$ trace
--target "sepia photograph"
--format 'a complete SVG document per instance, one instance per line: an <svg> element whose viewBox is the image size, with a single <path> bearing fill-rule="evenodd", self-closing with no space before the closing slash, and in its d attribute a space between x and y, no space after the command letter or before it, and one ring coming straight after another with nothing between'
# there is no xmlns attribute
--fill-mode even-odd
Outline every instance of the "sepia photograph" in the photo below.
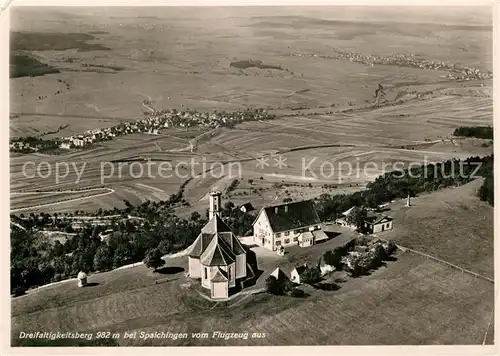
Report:
<svg viewBox="0 0 500 356"><path fill-rule="evenodd" d="M494 345L495 321L494 248L493 5L467 6L89 6L16 6L15 2L9 6L8 91L10 212L10 316L6 316L11 349L30 347L245 346Z"/></svg>

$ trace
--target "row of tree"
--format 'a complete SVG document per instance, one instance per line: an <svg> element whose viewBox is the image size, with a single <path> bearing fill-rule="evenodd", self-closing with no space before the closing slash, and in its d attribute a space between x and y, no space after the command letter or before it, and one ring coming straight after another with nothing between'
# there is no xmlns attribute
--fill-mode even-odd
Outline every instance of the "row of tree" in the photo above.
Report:
<svg viewBox="0 0 500 356"><path fill-rule="evenodd" d="M349 194L334 195L322 194L316 202L316 207L321 220L331 220L337 218L339 214L354 206L363 206L375 208L394 199L403 198L409 196L415 196L420 193L433 191L452 186L459 186L479 177L485 177L485 182L478 195L483 200L493 203L493 167L494 159L492 155L483 157L471 157L464 160L453 159L438 163L423 165L400 171L392 171L378 177L372 182L368 184L366 190Z"/></svg>
<svg viewBox="0 0 500 356"><path fill-rule="evenodd" d="M473 126L469 127L467 126L463 126L465 127L460 127L456 129L453 133L454 136L463 137L473 137L483 139L488 139L493 140L494 135L492 126Z"/></svg>
<svg viewBox="0 0 500 356"><path fill-rule="evenodd" d="M91 272L98 271L106 271L126 264L144 261L147 266L156 269L163 265L162 255L179 251L191 245L208 219L208 209L204 217L195 211L187 219L180 218L174 214L173 207L183 201L184 184L179 191L163 202L145 202L135 206L125 201L125 208L99 212L101 225L95 226L88 222L75 232L71 225L72 220L70 216L44 213L21 216L11 215L11 220L26 229L24 230L11 224L11 290L13 294L22 294L26 289L70 277L75 277L79 271ZM220 214L232 230L238 235L245 235L251 232L254 216L244 213L231 202L226 202ZM59 241L51 242L39 231L44 229L70 232L74 232L63 244ZM101 219L109 214L119 215L119 218ZM138 218L129 219L128 214ZM113 231L103 238L108 230Z"/></svg>

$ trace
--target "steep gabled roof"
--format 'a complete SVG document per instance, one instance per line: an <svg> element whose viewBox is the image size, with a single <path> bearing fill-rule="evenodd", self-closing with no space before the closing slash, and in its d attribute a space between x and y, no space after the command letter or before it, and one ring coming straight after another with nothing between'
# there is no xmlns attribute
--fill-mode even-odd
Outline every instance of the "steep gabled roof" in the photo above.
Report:
<svg viewBox="0 0 500 356"><path fill-rule="evenodd" d="M350 208L346 211L341 214L342 215L344 216L348 216L351 212L356 206L354 206Z"/></svg>
<svg viewBox="0 0 500 356"><path fill-rule="evenodd" d="M214 215L206 225L202 228L201 232L204 233L210 234L214 234L218 232L231 232L231 229L222 220L218 215Z"/></svg>
<svg viewBox="0 0 500 356"><path fill-rule="evenodd" d="M215 283L220 282L227 282L228 280L227 276L225 272L219 268L218 268L216 273L211 280L211 282Z"/></svg>
<svg viewBox="0 0 500 356"><path fill-rule="evenodd" d="M290 203L267 207L263 209L265 212L270 223L271 228L274 233L320 224L321 222L315 209L312 200L307 200L298 202Z"/></svg>
<svg viewBox="0 0 500 356"><path fill-rule="evenodd" d="M219 235L229 247L231 250L235 255L246 254L246 251L237 237L231 232L218 232Z"/></svg>
<svg viewBox="0 0 500 356"><path fill-rule="evenodd" d="M304 271L307 267L307 264L306 263L300 266L295 267L295 269L299 275L300 276Z"/></svg>
<svg viewBox="0 0 500 356"><path fill-rule="evenodd" d="M253 205L250 203L248 202L240 206L240 209L244 208L246 212L253 211L254 209Z"/></svg>
<svg viewBox="0 0 500 356"><path fill-rule="evenodd" d="M215 234L212 240L207 248L203 253L200 260L203 265L208 266L227 266L235 262L235 256L229 247L218 234Z"/></svg>
<svg viewBox="0 0 500 356"><path fill-rule="evenodd" d="M389 220L387 221L391 221L394 220L390 217L385 215L371 214L365 219L366 222L370 224L375 225L381 222L385 219Z"/></svg>
<svg viewBox="0 0 500 356"><path fill-rule="evenodd" d="M276 280L281 281L287 280L289 279L287 275L278 267L269 275L276 277Z"/></svg>
<svg viewBox="0 0 500 356"><path fill-rule="evenodd" d="M213 234L208 234L201 232L193 244L189 252L188 256L191 257L195 258L199 258L206 249L208 246L213 237Z"/></svg>

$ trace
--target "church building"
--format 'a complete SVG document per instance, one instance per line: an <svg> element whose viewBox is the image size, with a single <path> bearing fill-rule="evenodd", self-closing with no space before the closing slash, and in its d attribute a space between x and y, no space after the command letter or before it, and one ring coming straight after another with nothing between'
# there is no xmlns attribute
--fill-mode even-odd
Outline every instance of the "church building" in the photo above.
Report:
<svg viewBox="0 0 500 356"><path fill-rule="evenodd" d="M189 263L189 277L201 280L201 286L209 290L212 299L224 299L228 298L230 289L236 286L239 280L245 279L247 272L246 251L238 239L227 225L221 218L220 214L221 208L221 192L211 192L209 198L209 221L202 229L199 235L191 247L188 255Z"/></svg>

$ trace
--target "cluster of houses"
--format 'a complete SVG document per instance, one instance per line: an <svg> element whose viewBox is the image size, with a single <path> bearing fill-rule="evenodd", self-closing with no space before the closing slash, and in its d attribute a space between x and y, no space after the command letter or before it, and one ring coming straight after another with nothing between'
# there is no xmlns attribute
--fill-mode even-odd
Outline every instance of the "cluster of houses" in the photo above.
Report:
<svg viewBox="0 0 500 356"><path fill-rule="evenodd" d="M156 111L152 113L146 118L128 122L122 122L117 125L110 127L90 130L78 135L73 135L52 140L60 148L64 149L77 148L84 148L98 142L111 140L116 137L136 133L141 133L157 135L162 129L171 128L191 128L198 127L211 129L221 127L231 127L238 123L246 121L268 120L275 118L275 114L270 114L262 109L249 109L232 112L217 111L211 112L200 112L189 110L181 111L183 110L169 109L171 110ZM26 151L26 143L21 139L15 139L11 141L10 147L11 151L23 152ZM39 150L37 146L44 144L45 140L39 140L40 142L34 145L30 146L29 152L35 152Z"/></svg>
<svg viewBox="0 0 500 356"><path fill-rule="evenodd" d="M339 59L346 60L357 63L361 63L373 66L376 64L383 65L396 65L431 70L440 70L453 72L448 75L448 79L461 80L490 79L494 76L491 71L485 72L475 68L465 67L460 67L456 65L451 65L440 61L424 60L417 59L414 54L407 55L405 54L396 54L388 57L384 57L375 55L369 55L352 52L336 52L332 55L320 55L313 53L298 53L294 55L301 57L305 56L314 57L318 57L328 59Z"/></svg>
<svg viewBox="0 0 500 356"><path fill-rule="evenodd" d="M206 289L213 300L222 300L227 299L236 286L241 286L242 282L251 277L252 269L247 262L247 251L221 217L221 192L210 192L209 197L209 221L202 229L199 235L188 251L189 277L200 280L202 288ZM282 255L285 247L294 246L306 247L329 239L328 235L322 230L322 226L312 200L308 200L265 207L259 211L253 223L253 242L258 245ZM373 213L368 215L365 222L372 233L379 232L392 229L392 217ZM290 275L290 281L300 284L300 276L307 265L302 265L294 268ZM283 277L284 273L278 267L273 273L277 279ZM329 272L332 267L325 265L320 266L322 274ZM338 219L339 224L353 228L345 219ZM253 207L243 205L242 210L253 209ZM345 218L353 208L342 214Z"/></svg>

